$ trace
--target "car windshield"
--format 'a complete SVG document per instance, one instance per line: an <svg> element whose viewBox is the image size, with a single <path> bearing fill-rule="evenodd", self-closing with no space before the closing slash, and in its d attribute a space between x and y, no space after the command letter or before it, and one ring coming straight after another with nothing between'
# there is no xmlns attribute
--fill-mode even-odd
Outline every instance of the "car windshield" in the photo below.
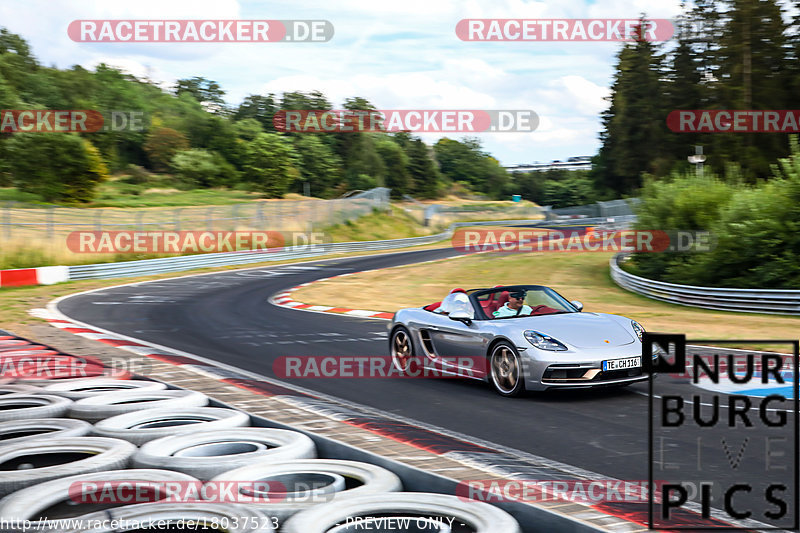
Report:
<svg viewBox="0 0 800 533"><path fill-rule="evenodd" d="M549 315L561 313L572 313L578 311L570 303L556 292L548 287L529 285L519 285L515 286L506 286L477 291L473 293L487 316L496 319L514 318L543 315Z"/></svg>

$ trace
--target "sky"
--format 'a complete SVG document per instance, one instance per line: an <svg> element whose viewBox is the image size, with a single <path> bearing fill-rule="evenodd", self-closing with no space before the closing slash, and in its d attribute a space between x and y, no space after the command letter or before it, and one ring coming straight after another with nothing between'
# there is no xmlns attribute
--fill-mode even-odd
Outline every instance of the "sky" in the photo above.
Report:
<svg viewBox="0 0 800 533"><path fill-rule="evenodd" d="M78 64L90 70L102 62L170 87L179 79L200 76L219 82L229 105L238 105L246 95L319 90L339 109L347 97L362 96L379 109L449 109L534 110L540 122L535 132L475 134L487 151L505 165L563 160L571 156L594 155L599 148L600 114L606 107L619 42L465 42L456 37L456 22L468 18L636 18L645 12L649 18L673 18L680 13L680 0L563 0L542 2L517 0L404 0L400 2L370 0L312 1L206 0L4 0L0 5L0 25L25 37L40 63L65 68ZM81 19L323 19L332 22L335 34L329 42L318 43L82 43L71 41L66 30L70 22ZM461 138L463 134L423 133L423 139L431 144L441 137Z"/></svg>

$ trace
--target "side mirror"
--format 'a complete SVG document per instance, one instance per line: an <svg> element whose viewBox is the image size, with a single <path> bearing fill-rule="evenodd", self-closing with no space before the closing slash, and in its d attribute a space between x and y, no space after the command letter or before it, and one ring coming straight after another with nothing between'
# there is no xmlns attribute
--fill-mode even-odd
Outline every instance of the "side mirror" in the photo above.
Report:
<svg viewBox="0 0 800 533"><path fill-rule="evenodd" d="M583 306L582 302L576 300L570 302L579 312L582 311L584 306Z"/></svg>
<svg viewBox="0 0 800 533"><path fill-rule="evenodd" d="M470 325L472 322L472 318L468 312L463 310L458 310L453 312L448 315L450 319L462 322L467 325Z"/></svg>

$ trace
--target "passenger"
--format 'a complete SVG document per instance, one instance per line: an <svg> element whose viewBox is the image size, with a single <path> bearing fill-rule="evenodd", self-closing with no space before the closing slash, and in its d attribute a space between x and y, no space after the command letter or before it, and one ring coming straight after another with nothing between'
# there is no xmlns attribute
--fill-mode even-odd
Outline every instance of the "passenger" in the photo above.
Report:
<svg viewBox="0 0 800 533"><path fill-rule="evenodd" d="M493 312L493 317L498 318L517 316L526 316L532 314L532 308L529 306L524 304L525 295L525 291L517 291L509 293L509 301L497 310Z"/></svg>

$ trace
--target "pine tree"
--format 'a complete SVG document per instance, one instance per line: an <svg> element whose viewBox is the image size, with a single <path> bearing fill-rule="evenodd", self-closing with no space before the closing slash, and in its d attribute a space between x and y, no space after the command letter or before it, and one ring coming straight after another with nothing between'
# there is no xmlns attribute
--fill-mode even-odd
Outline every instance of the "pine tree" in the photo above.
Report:
<svg viewBox="0 0 800 533"><path fill-rule="evenodd" d="M655 47L643 38L641 30L639 36L633 43L624 45L617 56L616 74L611 89L610 106L602 115L603 130L600 135L602 145L599 155L595 160L594 179L601 188L612 190L618 194L631 193L641 185L641 173L653 171L653 163L659 155L666 127L660 96L663 90L659 80L660 60L657 56Z"/></svg>
<svg viewBox="0 0 800 533"><path fill-rule="evenodd" d="M787 27L782 18L781 9L775 0L729 0L723 18L724 26L719 39L720 44L718 53L719 67L715 93L718 106L722 109L757 110L787 109L790 101L787 89L792 81L788 63ZM787 135L780 133L723 133L714 135L713 153L716 168L722 171L721 164L733 161L740 163L745 179L750 181L771 176L770 165L778 158L788 155Z"/></svg>

